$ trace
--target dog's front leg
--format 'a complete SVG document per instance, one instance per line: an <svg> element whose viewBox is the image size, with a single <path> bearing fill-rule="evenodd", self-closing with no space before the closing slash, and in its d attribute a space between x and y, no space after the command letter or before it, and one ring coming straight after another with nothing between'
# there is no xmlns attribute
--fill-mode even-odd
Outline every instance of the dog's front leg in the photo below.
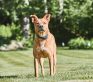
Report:
<svg viewBox="0 0 93 82"><path fill-rule="evenodd" d="M53 56L49 57L49 65L50 71L50 75L53 76L53 57L51 57Z"/></svg>
<svg viewBox="0 0 93 82"><path fill-rule="evenodd" d="M44 64L44 60L45 59L41 58L39 60L40 63L42 76L44 77L44 67L43 62Z"/></svg>
<svg viewBox="0 0 93 82"><path fill-rule="evenodd" d="M35 73L35 77L38 77L38 59L36 58L34 58L34 65Z"/></svg>

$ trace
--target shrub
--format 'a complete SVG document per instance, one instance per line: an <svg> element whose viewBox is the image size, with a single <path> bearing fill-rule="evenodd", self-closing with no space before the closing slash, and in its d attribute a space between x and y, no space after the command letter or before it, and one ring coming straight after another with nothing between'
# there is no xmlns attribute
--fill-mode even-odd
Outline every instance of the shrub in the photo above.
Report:
<svg viewBox="0 0 93 82"><path fill-rule="evenodd" d="M0 27L0 37L5 37L5 38L13 36L12 35L10 26L6 26L2 25Z"/></svg>
<svg viewBox="0 0 93 82"><path fill-rule="evenodd" d="M9 43L10 38L12 35L11 29L9 25L5 26L6 25L0 25L0 45L4 44L5 43Z"/></svg>
<svg viewBox="0 0 93 82"><path fill-rule="evenodd" d="M91 49L93 49L93 37L90 41L91 45Z"/></svg>
<svg viewBox="0 0 93 82"><path fill-rule="evenodd" d="M79 38L71 39L68 43L68 45L70 49L93 49L93 39L89 40L87 40L81 37L77 37Z"/></svg>
<svg viewBox="0 0 93 82"><path fill-rule="evenodd" d="M23 38L23 40L22 40L25 48L29 48L32 47L33 43L33 39L31 35L28 39Z"/></svg>
<svg viewBox="0 0 93 82"><path fill-rule="evenodd" d="M20 28L20 24L19 26L14 25L16 24L12 24L10 25L5 25L7 26L3 25L0 25L0 46L4 44L8 44L12 41L10 40L22 41L23 40L23 36L22 32ZM30 35L30 38L26 40L24 40L24 46L27 47L31 47L33 43L32 44L33 39Z"/></svg>
<svg viewBox="0 0 93 82"><path fill-rule="evenodd" d="M80 49L85 48L85 42L83 38L79 37L80 38L72 39L68 42L69 47L72 49Z"/></svg>

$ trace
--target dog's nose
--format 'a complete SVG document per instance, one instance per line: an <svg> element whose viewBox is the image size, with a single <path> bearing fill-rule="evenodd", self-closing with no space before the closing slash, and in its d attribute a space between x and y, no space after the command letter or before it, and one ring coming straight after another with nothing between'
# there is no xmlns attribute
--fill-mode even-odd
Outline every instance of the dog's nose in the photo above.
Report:
<svg viewBox="0 0 93 82"><path fill-rule="evenodd" d="M44 25L40 25L39 27L39 31L44 31L43 26Z"/></svg>
<svg viewBox="0 0 93 82"><path fill-rule="evenodd" d="M43 28L43 25L40 25L39 28Z"/></svg>

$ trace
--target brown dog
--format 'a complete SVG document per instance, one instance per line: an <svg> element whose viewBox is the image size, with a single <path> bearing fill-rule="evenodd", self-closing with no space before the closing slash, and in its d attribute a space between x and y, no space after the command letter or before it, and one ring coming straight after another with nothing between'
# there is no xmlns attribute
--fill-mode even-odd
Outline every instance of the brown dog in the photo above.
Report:
<svg viewBox="0 0 93 82"><path fill-rule="evenodd" d="M39 19L36 15L31 15L32 19L32 21L34 24L35 30L35 34L36 36L33 49L34 61L35 76L36 77L38 77L38 64L40 64L41 68L42 75L44 76L44 69L43 64L44 58L48 58L49 60L50 74L51 76L55 74L56 68L56 45L54 36L50 33L48 26L50 19L50 14L46 14L43 18Z"/></svg>

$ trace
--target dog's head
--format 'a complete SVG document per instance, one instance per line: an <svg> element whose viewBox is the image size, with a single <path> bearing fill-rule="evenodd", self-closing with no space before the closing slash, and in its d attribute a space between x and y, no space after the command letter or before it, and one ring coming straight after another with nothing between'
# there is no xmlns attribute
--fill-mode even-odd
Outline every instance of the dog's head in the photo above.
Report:
<svg viewBox="0 0 93 82"><path fill-rule="evenodd" d="M48 30L48 26L50 19L50 14L46 14L43 18L39 18L35 15L31 15L32 21L33 24L34 22L35 31L36 35L41 38L44 39L46 39L48 35L49 29Z"/></svg>

